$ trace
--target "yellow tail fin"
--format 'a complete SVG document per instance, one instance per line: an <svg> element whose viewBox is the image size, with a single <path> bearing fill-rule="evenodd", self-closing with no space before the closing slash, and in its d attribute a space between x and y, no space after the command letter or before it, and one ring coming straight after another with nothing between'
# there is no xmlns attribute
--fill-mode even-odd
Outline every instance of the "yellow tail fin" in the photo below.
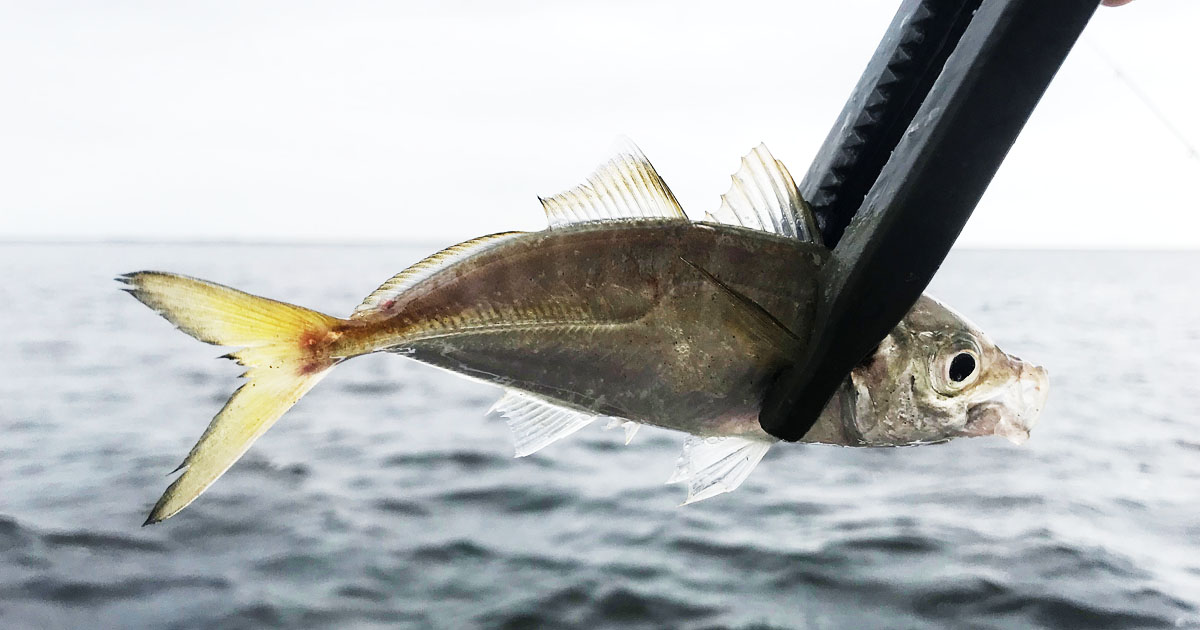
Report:
<svg viewBox="0 0 1200 630"><path fill-rule="evenodd" d="M137 272L117 278L128 285L127 291L189 335L211 344L242 347L228 356L249 368L242 376L247 379L217 414L179 468L187 470L169 486L151 512L145 524L160 522L184 509L217 479L277 420L324 376L339 359L328 355L329 343L337 337L334 327L340 320L308 309L244 293L231 288L180 275L157 272Z"/></svg>

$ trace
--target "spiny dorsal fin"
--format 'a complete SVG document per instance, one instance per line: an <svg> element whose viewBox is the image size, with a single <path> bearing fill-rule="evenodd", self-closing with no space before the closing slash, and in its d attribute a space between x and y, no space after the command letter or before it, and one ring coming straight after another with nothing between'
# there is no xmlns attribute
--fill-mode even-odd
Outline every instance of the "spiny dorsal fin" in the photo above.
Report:
<svg viewBox="0 0 1200 630"><path fill-rule="evenodd" d="M687 219L685 214L673 194L638 147L628 140L623 140L615 157L598 167L583 184L548 198L540 199L551 229L575 223L598 221L643 218L664 218Z"/></svg>
<svg viewBox="0 0 1200 630"><path fill-rule="evenodd" d="M692 503L736 489L747 477L770 448L772 442L735 437L708 437L688 436L673 473L666 484L687 482L688 495L684 505Z"/></svg>
<svg viewBox="0 0 1200 630"><path fill-rule="evenodd" d="M512 432L516 457L523 457L536 452L548 445L581 429L602 416L566 407L530 394L514 390L506 390L505 395L495 403L488 413L496 412L505 418Z"/></svg>
<svg viewBox="0 0 1200 630"><path fill-rule="evenodd" d="M406 291L444 267L452 263L483 251L521 234L521 232L505 232L476 238L449 247L429 256L392 277L373 292L356 308L351 316L352 319L360 319L376 313L389 311L396 298Z"/></svg>
<svg viewBox="0 0 1200 630"><path fill-rule="evenodd" d="M820 243L813 214L807 203L802 199L794 182L784 165L771 155L765 144L761 144L742 159L740 168L732 177L731 187L722 197L722 204L718 210L706 214L706 220L732 225L737 225L799 239L806 242Z"/></svg>

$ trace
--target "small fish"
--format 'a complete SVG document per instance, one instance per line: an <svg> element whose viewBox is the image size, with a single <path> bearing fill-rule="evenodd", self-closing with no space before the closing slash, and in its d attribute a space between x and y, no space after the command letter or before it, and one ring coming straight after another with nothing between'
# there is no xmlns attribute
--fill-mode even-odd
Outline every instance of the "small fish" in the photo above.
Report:
<svg viewBox="0 0 1200 630"><path fill-rule="evenodd" d="M745 157L718 209L699 222L689 221L669 189L637 147L629 144L578 187L541 201L550 225L544 232L493 234L455 245L420 261L384 283L344 319L184 276L147 270L119 277L128 292L186 333L206 343L239 348L226 356L247 367L245 383L231 396L177 470L184 470L152 509L146 524L170 518L196 499L331 368L349 358L380 351L393 352L506 389L494 407L511 427L518 456L529 455L599 419L624 428L627 443L643 423L689 434L670 483L686 482L689 503L737 488L776 440L758 426L759 405L773 376L803 355L814 320L818 271L830 255L819 239L813 216L786 169L761 145ZM1019 443L1027 438L1047 395L1046 371L1001 352L983 333L938 301L924 295L870 357L854 370L803 441L848 446L898 446L939 442L958 437L1000 435Z"/></svg>

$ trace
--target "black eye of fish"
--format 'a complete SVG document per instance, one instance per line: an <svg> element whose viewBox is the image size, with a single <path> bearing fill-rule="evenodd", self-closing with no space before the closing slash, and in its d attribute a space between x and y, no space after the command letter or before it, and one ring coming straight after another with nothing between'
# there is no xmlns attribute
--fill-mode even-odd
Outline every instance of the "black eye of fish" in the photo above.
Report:
<svg viewBox="0 0 1200 630"><path fill-rule="evenodd" d="M965 352L961 352L953 358L949 367L949 376L951 380L957 383L963 382L973 374L976 368L976 362L974 357L969 353Z"/></svg>

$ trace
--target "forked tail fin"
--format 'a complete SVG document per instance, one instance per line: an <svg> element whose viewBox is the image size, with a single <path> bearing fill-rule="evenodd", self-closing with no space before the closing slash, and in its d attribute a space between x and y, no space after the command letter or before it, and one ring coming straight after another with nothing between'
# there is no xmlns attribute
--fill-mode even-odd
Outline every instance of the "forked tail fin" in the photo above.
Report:
<svg viewBox="0 0 1200 630"><path fill-rule="evenodd" d="M169 486L151 512L145 524L163 521L189 505L246 452L249 446L305 394L341 359L329 355L330 344L339 335L334 329L338 319L308 309L244 293L228 287L180 275L150 271L127 274L116 279L128 285L127 291L186 333L202 341L216 345L235 346L242 348L226 356L249 368L242 376L247 379L218 413L178 469L187 469Z"/></svg>

